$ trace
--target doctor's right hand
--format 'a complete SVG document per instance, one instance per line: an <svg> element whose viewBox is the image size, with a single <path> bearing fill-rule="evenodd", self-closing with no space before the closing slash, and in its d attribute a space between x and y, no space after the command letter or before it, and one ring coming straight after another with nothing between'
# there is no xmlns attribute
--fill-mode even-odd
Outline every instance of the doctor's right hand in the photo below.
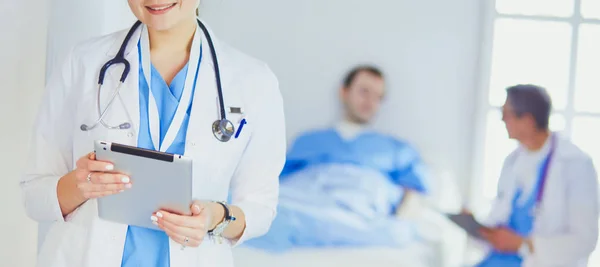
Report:
<svg viewBox="0 0 600 267"><path fill-rule="evenodd" d="M97 161L96 158L95 153L89 153L77 161L74 172L77 182L77 187L83 197L87 199L97 198L119 193L132 187L131 181L128 176L114 172L114 165L108 162Z"/></svg>

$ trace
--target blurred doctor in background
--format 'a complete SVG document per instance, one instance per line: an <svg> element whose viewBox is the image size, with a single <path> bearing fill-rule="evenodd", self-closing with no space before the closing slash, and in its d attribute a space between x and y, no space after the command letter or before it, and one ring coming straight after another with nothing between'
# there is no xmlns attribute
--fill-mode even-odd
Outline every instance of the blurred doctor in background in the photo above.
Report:
<svg viewBox="0 0 600 267"><path fill-rule="evenodd" d="M377 132L370 128L370 123L378 111L385 93L385 82L381 70L371 66L359 66L349 72L342 85L339 92L344 108L344 116L335 127L307 132L298 137L288 153L286 163L280 178L280 197L278 213L270 231L263 237L247 242L256 247L279 251L294 247L363 246L388 246L397 247L406 245L413 241L414 232L410 223L394 216L396 209L409 192L427 192L427 176L425 166L416 150L405 142Z"/></svg>
<svg viewBox="0 0 600 267"><path fill-rule="evenodd" d="M477 266L486 267L515 267L519 266L536 267L561 266L568 267L587 266L587 260L595 247L598 234L598 191L597 175L590 157L572 143L549 130L549 119L551 111L551 100L545 89L534 85L517 85L507 89L507 98L503 108L503 118L510 138L517 140L521 145L505 159L498 186L498 194L490 215L484 224L491 228L482 229L482 234L491 248L489 255Z"/></svg>

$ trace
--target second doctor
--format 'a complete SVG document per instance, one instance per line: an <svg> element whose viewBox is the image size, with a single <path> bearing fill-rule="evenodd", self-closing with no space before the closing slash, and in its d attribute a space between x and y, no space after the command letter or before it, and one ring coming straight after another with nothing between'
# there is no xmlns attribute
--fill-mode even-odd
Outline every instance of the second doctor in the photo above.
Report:
<svg viewBox="0 0 600 267"><path fill-rule="evenodd" d="M597 174L591 158L579 148L568 140L549 130L549 120L552 108L550 96L544 88L533 85L517 85L507 89L507 98L502 110L503 118L510 138L515 139L519 142L519 147L506 158L498 184L498 194L490 215L484 224L491 228L482 229L482 234L491 248L490 253L478 266L483 267L559 267L580 267L587 266L587 260L596 245L598 234L598 189Z"/></svg>

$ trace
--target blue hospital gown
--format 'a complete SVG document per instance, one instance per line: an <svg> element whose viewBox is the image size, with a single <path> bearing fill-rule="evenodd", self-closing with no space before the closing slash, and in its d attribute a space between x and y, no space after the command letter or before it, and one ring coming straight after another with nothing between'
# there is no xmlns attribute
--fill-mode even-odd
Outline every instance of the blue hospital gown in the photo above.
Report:
<svg viewBox="0 0 600 267"><path fill-rule="evenodd" d="M400 201L406 188L421 192L427 192L427 176L425 167L417 152L406 143L378 133L364 133L351 140L344 140L334 128L307 133L301 136L292 145L280 178L280 196L277 216L267 234L259 238L247 241L248 246L275 252L282 252L295 247L344 247L377 246L400 247L409 243L416 237L414 225L406 221L400 220L391 215Z"/></svg>
<svg viewBox="0 0 600 267"><path fill-rule="evenodd" d="M346 163L377 170L389 177L390 181L397 185L423 193L427 192L427 172L424 164L418 152L409 144L389 136L373 132L366 132L351 140L344 140L335 129L327 129L307 133L297 138L288 153L285 165L281 174L282 180L291 174L299 171L310 166L337 163Z"/></svg>

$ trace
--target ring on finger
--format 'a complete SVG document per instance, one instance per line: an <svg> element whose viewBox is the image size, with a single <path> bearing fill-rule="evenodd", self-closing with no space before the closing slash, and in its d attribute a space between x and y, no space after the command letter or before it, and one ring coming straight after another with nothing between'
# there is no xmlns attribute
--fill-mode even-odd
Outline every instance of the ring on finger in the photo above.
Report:
<svg viewBox="0 0 600 267"><path fill-rule="evenodd" d="M184 248L185 250L187 243L188 245L189 239L186 235L186 237L184 237L184 244L183 244L181 249L183 250Z"/></svg>
<svg viewBox="0 0 600 267"><path fill-rule="evenodd" d="M92 172L91 172L87 175L86 179L88 183L92 183L91 179L92 177Z"/></svg>

